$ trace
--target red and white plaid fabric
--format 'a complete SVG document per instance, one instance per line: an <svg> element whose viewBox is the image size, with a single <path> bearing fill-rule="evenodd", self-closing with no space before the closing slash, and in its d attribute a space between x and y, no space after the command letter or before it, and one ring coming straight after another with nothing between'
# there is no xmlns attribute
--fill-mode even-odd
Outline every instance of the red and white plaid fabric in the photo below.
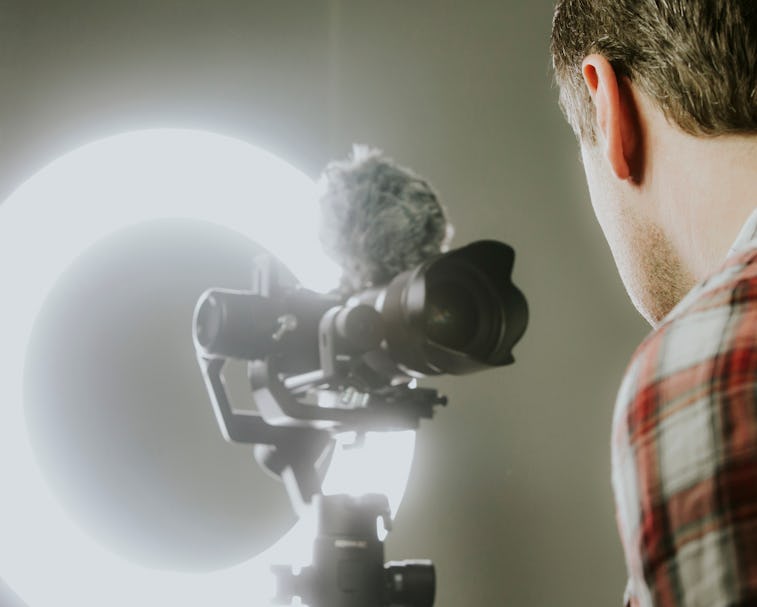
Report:
<svg viewBox="0 0 757 607"><path fill-rule="evenodd" d="M637 349L627 371L616 404L612 435L613 481L619 527L629 573L625 605L648 607L739 607L757 604L757 211L744 227L730 256L718 272L688 294L657 329Z"/></svg>

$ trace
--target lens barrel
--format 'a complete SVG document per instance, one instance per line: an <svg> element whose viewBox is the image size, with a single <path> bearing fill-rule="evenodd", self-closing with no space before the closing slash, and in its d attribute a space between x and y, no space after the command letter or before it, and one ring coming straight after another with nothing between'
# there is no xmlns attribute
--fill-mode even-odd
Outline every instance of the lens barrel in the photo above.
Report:
<svg viewBox="0 0 757 607"><path fill-rule="evenodd" d="M528 319L527 303L522 293L512 282L511 275L514 262L514 250L507 245L496 241L478 241L467 246L436 257L412 270L399 275L381 292L371 292L370 296L380 310L387 330L387 345L390 356L405 370L421 375L462 374L513 363L512 348L525 332Z"/></svg>

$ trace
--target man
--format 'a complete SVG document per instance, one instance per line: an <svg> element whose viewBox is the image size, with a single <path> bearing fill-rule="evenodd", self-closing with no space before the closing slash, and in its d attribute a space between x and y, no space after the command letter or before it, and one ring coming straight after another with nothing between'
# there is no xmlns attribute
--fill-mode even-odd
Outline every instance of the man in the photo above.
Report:
<svg viewBox="0 0 757 607"><path fill-rule="evenodd" d="M627 605L726 607L757 605L757 212L757 2L753 0L562 0L557 4L552 31L552 55L562 106L579 139L593 207L632 302L655 329L632 357L618 396L612 435L613 479L618 523L628 568Z"/></svg>

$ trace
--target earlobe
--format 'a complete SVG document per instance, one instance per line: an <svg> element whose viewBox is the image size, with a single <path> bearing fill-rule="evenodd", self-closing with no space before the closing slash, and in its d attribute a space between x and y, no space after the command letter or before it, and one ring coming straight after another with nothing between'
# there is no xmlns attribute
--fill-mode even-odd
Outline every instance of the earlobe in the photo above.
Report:
<svg viewBox="0 0 757 607"><path fill-rule="evenodd" d="M637 124L635 122L635 110L627 105L634 100L627 95L613 67L606 58L598 54L592 54L585 58L582 65L582 71L585 83L592 99L596 114L597 135L604 149L605 155L616 177L621 180L628 180L634 176L634 160L638 150Z"/></svg>

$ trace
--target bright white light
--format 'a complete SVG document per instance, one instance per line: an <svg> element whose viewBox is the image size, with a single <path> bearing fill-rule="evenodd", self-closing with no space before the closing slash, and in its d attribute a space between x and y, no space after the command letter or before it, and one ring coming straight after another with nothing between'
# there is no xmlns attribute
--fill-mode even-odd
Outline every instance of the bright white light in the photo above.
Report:
<svg viewBox="0 0 757 607"><path fill-rule="evenodd" d="M272 594L274 581L267 568L271 562L293 562L309 549L313 531L312 521L302 520L270 551L232 568L208 574L169 573L142 568L111 553L82 532L66 514L42 478L29 442L23 416L22 372L27 342L39 309L56 278L89 246L118 229L147 221L168 218L199 219L243 233L281 259L304 285L320 291L336 284L338 269L321 253L314 227L317 221L314 185L309 178L274 156L238 140L203 132L179 130L150 130L125 134L92 143L60 158L22 185L0 208L0 282L3 292L0 314L2 345L0 352L0 475L3 491L0 501L0 575L30 607L56 607L62 605L123 607L181 605L185 607L261 605ZM357 489L386 493L396 512L410 470L413 433L373 440L399 441L401 454L389 461L386 452L371 449L359 455L363 465L386 471L392 482L363 483ZM379 477L355 470L340 481L333 475L328 484L333 491L354 490L356 478ZM335 469L350 468L359 452L341 448L334 461Z"/></svg>
<svg viewBox="0 0 757 607"><path fill-rule="evenodd" d="M393 519L396 514L406 487L410 470L407 462L412 461L415 439L415 431L387 433L370 432L366 434L362 445L354 447L356 437L354 433L345 433L338 436L334 457L323 483L323 491L326 495L344 493L356 496L372 493L380 493L388 496Z"/></svg>

